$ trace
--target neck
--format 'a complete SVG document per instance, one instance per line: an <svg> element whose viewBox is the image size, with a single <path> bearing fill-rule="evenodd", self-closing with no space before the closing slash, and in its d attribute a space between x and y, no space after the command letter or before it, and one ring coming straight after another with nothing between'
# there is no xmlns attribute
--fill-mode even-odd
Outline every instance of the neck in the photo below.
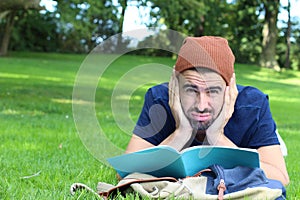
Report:
<svg viewBox="0 0 300 200"><path fill-rule="evenodd" d="M203 142L206 136L206 131L204 130L198 130L196 135L196 139L200 142Z"/></svg>

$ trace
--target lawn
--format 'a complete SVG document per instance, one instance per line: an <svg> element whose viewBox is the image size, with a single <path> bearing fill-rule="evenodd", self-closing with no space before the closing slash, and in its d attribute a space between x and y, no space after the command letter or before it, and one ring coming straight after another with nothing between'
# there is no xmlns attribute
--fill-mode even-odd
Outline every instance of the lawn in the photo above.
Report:
<svg viewBox="0 0 300 200"><path fill-rule="evenodd" d="M0 138L1 142L0 147L0 199L85 199L89 194L78 193L73 198L68 191L73 182L82 182L95 189L98 181L103 181L116 184L115 172L107 165L102 163L103 157L121 152L125 148L130 136L130 131L138 117L143 101L143 96L147 88L156 83L168 80L170 68L165 66L172 66L175 61L169 58L155 58L139 56L126 55L112 62L97 81L94 99L96 104L91 104L90 99L74 101L74 106L94 105L94 116L101 128L101 137L97 138L91 137L93 144L80 139L88 134L95 135L87 125L86 132L82 124L75 123L72 106L73 88L76 81L76 75L85 60L85 55L33 53L13 53L8 57L0 58ZM300 123L299 111L300 99L300 72L288 71L280 73L254 66L237 64L236 69L237 83L256 86L264 92L269 94L271 109L281 135L287 144L289 154L286 158L287 165L291 181L287 189L288 199L297 199L300 195L299 171L300 167L299 157ZM164 73L153 73L158 66L163 66ZM85 124L94 124L88 117L83 120ZM99 60L110 59L107 55ZM81 131L79 135L77 132L76 125ZM95 62L101 66L101 62Z"/></svg>

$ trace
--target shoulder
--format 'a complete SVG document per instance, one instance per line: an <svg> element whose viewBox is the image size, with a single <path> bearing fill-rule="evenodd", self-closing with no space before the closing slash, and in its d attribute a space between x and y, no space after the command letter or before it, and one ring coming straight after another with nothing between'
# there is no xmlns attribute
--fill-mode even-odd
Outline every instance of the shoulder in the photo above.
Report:
<svg viewBox="0 0 300 200"><path fill-rule="evenodd" d="M150 87L152 88L149 88L146 94L146 97L150 97L151 98L155 101L167 101L169 100L168 89L168 84L167 82L165 83L160 84Z"/></svg>
<svg viewBox="0 0 300 200"><path fill-rule="evenodd" d="M242 86L238 85L238 89L239 93L235 105L234 112L232 116L227 124L225 128L225 135L231 139L236 145L240 147L253 148L257 148L270 145L278 144L278 140L276 136L276 126L271 113L268 100L268 96L258 89L254 87L248 86Z"/></svg>
<svg viewBox="0 0 300 200"><path fill-rule="evenodd" d="M267 100L268 102L268 95L264 93L260 90L257 88L250 86L245 86L237 85L238 91L238 96L237 98L235 107L237 108L246 106L257 107L255 106L261 107Z"/></svg>

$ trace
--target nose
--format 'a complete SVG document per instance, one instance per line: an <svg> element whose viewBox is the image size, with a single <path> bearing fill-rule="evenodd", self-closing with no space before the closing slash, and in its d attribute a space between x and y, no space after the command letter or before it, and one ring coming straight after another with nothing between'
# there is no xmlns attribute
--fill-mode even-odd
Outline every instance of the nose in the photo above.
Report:
<svg viewBox="0 0 300 200"><path fill-rule="evenodd" d="M197 98L195 102L196 103L195 107L196 106L200 112L203 112L208 109L209 105L210 97L204 92L199 92L197 96Z"/></svg>

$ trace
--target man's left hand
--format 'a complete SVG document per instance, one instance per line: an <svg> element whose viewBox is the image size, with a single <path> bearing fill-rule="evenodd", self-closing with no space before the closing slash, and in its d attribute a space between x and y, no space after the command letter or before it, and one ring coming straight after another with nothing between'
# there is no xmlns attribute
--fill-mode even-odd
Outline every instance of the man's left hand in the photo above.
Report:
<svg viewBox="0 0 300 200"><path fill-rule="evenodd" d="M218 116L208 129L206 130L206 134L207 140L210 145L223 145L221 146L228 144L231 146L232 142L224 135L224 128L231 117L234 111L234 107L238 93L237 87L236 85L235 74L233 74L229 86L226 86L224 97L224 103L221 111Z"/></svg>

